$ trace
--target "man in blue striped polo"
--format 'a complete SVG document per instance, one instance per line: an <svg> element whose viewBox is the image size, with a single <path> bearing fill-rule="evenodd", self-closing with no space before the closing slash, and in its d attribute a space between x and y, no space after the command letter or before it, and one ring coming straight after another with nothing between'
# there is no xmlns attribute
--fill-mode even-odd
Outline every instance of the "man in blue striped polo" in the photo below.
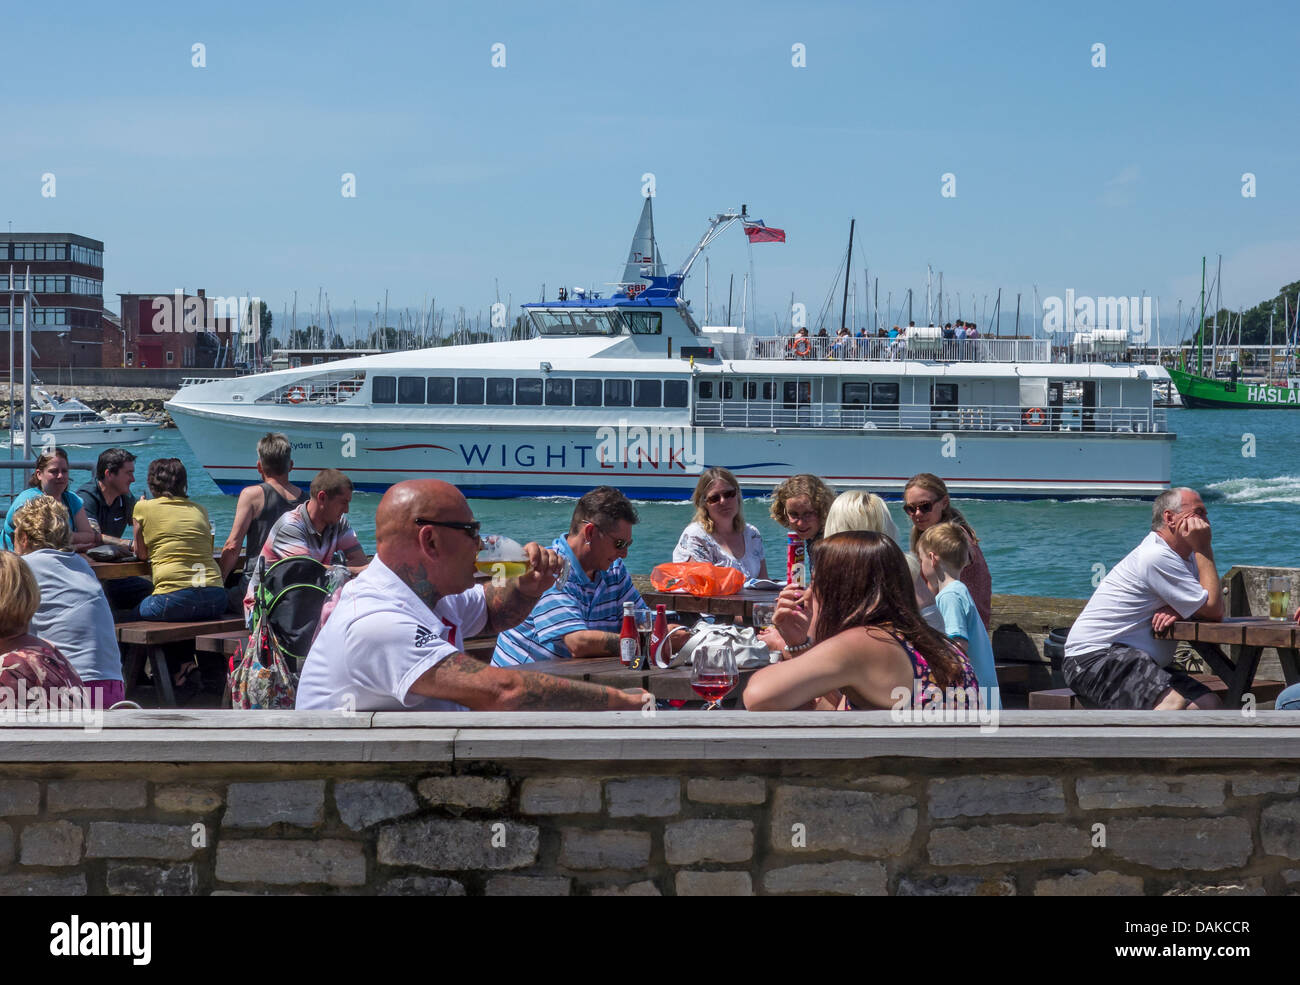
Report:
<svg viewBox="0 0 1300 985"><path fill-rule="evenodd" d="M567 582L546 592L523 623L500 634L492 663L502 666L573 657L609 657L619 655L619 639L624 601L632 601L637 608L645 605L623 563L632 540L632 527L639 519L633 506L619 490L605 485L584 495L575 506L568 536L556 538L551 548L567 556L571 570Z"/></svg>

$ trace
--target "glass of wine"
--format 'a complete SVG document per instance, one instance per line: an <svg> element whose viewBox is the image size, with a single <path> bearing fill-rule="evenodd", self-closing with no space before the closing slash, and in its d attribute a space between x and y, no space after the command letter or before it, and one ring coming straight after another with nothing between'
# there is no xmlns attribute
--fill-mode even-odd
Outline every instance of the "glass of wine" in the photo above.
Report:
<svg viewBox="0 0 1300 985"><path fill-rule="evenodd" d="M653 656L649 651L650 636L654 627L655 615L655 610L643 607L634 610L634 616L637 629L640 635L640 644L642 653L646 660L646 667L652 666L649 661Z"/></svg>
<svg viewBox="0 0 1300 985"><path fill-rule="evenodd" d="M529 571L529 562L523 546L511 538L497 534L490 534L482 537L483 546L476 558L476 568L479 572L492 578L494 584L501 583L506 579L519 577ZM556 586L564 584L568 577L569 565L567 557L561 554L562 568L556 579Z"/></svg>
<svg viewBox="0 0 1300 985"><path fill-rule="evenodd" d="M753 623L755 628L760 630L771 627L775 611L775 603L756 603L753 608Z"/></svg>
<svg viewBox="0 0 1300 985"><path fill-rule="evenodd" d="M733 649L730 640L719 639L705 642L696 649L693 658L691 676L691 688L706 701L705 711L720 708L722 699L733 690L738 682L738 672Z"/></svg>
<svg viewBox="0 0 1300 985"><path fill-rule="evenodd" d="M1272 620L1281 621L1288 619L1290 579L1284 576L1270 576L1267 581L1267 586L1269 606L1269 615Z"/></svg>

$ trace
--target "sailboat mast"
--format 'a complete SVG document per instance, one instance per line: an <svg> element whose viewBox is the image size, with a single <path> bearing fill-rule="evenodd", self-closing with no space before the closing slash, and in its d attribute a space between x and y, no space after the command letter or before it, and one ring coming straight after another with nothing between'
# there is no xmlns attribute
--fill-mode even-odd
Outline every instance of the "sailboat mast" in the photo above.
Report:
<svg viewBox="0 0 1300 985"><path fill-rule="evenodd" d="M1197 336L1198 340L1197 363L1197 376L1203 376L1203 344L1204 326L1205 292L1206 259L1203 255L1203 263L1201 293L1201 316Z"/></svg>
<svg viewBox="0 0 1300 985"><path fill-rule="evenodd" d="M851 272L855 219L851 218L851 222L847 258L846 262L844 286L841 317L841 329L846 328L847 301L848 301L849 282L852 277Z"/></svg>

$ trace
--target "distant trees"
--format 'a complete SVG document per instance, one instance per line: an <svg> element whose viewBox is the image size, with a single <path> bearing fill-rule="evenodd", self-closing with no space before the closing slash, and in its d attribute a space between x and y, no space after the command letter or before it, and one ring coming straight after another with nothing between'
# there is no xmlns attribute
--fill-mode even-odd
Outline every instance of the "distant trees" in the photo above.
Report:
<svg viewBox="0 0 1300 985"><path fill-rule="evenodd" d="M1281 344L1287 339L1288 331L1295 323L1297 307L1300 302L1300 280L1283 286L1276 296L1240 313L1240 345L1258 345ZM1221 308L1217 319L1220 338L1224 337L1228 325L1236 325L1239 313ZM1206 345L1213 340L1214 315L1207 313L1202 330ZM1199 341L1195 332L1191 341L1194 346ZM1238 342L1234 329L1233 342ZM1272 337L1270 337L1270 320L1272 324Z"/></svg>

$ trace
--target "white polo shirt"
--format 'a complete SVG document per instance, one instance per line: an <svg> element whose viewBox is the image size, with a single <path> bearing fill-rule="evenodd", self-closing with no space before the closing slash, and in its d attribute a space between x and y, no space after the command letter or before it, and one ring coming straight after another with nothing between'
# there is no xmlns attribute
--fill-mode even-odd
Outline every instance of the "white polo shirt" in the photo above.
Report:
<svg viewBox="0 0 1300 985"><path fill-rule="evenodd" d="M302 670L295 704L296 709L376 711L385 710L458 711L469 710L451 701L423 697L409 692L413 684L434 665L462 649L464 640L481 632L487 621L485 594L481 585L440 600L433 611L376 556L363 573L343 587L339 600L313 644Z"/></svg>

